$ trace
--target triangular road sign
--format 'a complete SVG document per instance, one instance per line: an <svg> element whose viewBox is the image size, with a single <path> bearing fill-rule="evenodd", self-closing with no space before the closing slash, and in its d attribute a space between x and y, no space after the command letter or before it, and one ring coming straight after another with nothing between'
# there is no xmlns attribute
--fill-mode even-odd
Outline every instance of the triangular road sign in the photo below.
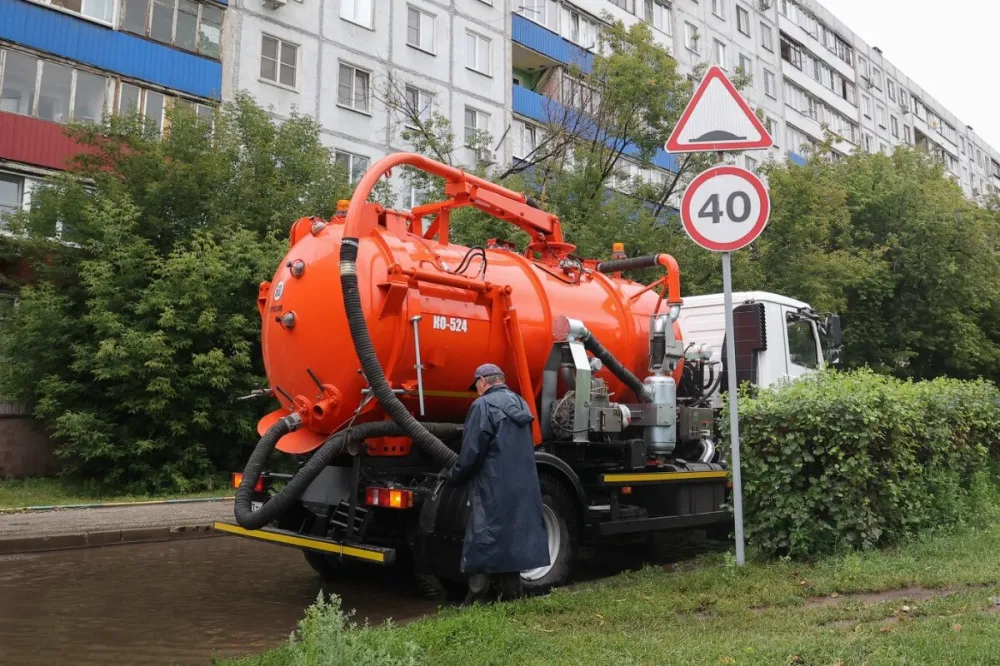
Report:
<svg viewBox="0 0 1000 666"><path fill-rule="evenodd" d="M715 65L710 68L682 114L665 146L665 150L672 153L714 151L734 151L769 148L774 142L763 125L719 66Z"/></svg>

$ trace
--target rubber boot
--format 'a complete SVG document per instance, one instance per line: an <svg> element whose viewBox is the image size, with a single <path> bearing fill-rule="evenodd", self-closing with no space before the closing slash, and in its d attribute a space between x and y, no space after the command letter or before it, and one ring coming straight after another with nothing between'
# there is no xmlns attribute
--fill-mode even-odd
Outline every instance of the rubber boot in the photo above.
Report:
<svg viewBox="0 0 1000 666"><path fill-rule="evenodd" d="M501 601L510 601L520 599L524 597L523 584L520 572L507 573L496 575L497 580L498 596Z"/></svg>
<svg viewBox="0 0 1000 666"><path fill-rule="evenodd" d="M490 600L489 596L491 585L491 578L489 574L485 573L473 574L469 579L468 588L468 593L461 606L469 606L478 603L487 604Z"/></svg>

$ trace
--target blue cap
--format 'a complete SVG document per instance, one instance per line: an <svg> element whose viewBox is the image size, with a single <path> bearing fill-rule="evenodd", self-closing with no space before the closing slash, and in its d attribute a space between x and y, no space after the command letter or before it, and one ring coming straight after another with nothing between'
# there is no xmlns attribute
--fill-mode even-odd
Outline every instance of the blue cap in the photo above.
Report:
<svg viewBox="0 0 1000 666"><path fill-rule="evenodd" d="M485 377L498 375L502 377L504 374L502 370L497 365L490 363L479 365L475 371L474 379L468 390L474 390L476 382L481 378Z"/></svg>

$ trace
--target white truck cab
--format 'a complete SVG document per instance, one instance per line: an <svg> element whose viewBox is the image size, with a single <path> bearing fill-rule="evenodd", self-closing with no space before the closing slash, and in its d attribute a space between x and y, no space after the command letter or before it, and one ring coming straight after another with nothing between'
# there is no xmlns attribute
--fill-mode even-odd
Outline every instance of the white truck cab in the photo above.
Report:
<svg viewBox="0 0 1000 666"><path fill-rule="evenodd" d="M829 362L837 363L837 348L840 344L840 320L835 314L822 318L805 302L774 293L754 291L750 292L734 292L733 296L738 382L749 381L757 386L766 387L786 379L793 379L822 368ZM686 345L706 345L711 351L711 360L725 372L724 342L725 338L724 295L720 293L685 298L678 318ZM715 390L710 402L718 403L718 390ZM824 338L832 353L824 354ZM719 382L723 388L728 384Z"/></svg>

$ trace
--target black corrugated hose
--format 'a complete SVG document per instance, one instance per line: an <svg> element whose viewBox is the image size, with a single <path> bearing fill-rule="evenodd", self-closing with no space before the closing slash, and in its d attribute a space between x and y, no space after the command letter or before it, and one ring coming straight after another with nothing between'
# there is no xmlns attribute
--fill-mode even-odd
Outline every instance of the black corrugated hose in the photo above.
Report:
<svg viewBox="0 0 1000 666"><path fill-rule="evenodd" d="M615 260L611 260L598 264L597 270L602 273L609 273L622 272L658 266L658 254Z"/></svg>
<svg viewBox="0 0 1000 666"><path fill-rule="evenodd" d="M367 327L359 293L356 266L358 250L358 238L343 238L340 248L340 271L343 301L356 353L361 363L364 374L376 398L392 419L417 446L443 466L449 466L455 462L457 455L413 416L396 396L387 381L374 349Z"/></svg>
<svg viewBox="0 0 1000 666"><path fill-rule="evenodd" d="M629 370L614 357L593 335L590 331L585 329L582 339L585 348L601 361L616 377L632 390L640 402L650 402L651 398L644 384Z"/></svg>
<svg viewBox="0 0 1000 666"><path fill-rule="evenodd" d="M369 437L399 436L406 434L399 424L388 421L383 421L358 425L332 435L324 443L297 472L287 484L256 511L251 510L252 493L265 463L281 437L296 428L301 421L298 416L294 414L284 418L267 430L258 443L250 457L244 470L241 484L236 493L234 512L237 523L245 529L258 529L270 523L290 508L293 503L299 499L309 485L346 447L349 441L359 441ZM446 423L428 423L421 426L439 436L450 437L460 435L462 425Z"/></svg>

